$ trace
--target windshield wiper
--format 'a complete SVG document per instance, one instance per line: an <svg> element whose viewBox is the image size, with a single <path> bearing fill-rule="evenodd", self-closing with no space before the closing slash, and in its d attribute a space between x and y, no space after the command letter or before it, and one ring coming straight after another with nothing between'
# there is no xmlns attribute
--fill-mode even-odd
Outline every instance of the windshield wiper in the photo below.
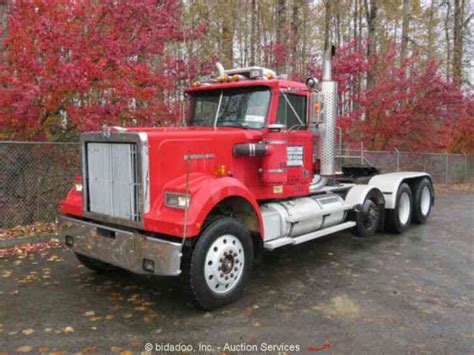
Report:
<svg viewBox="0 0 474 355"><path fill-rule="evenodd" d="M219 120L217 123L217 127L234 127L245 128L249 128L249 124L246 122L237 122L233 120ZM231 123L231 125L220 125L223 123Z"/></svg>
<svg viewBox="0 0 474 355"><path fill-rule="evenodd" d="M223 90L221 90L220 93L218 105L216 112L216 113L214 121L214 129L217 125L218 117L219 117L219 113L221 106L223 95Z"/></svg>

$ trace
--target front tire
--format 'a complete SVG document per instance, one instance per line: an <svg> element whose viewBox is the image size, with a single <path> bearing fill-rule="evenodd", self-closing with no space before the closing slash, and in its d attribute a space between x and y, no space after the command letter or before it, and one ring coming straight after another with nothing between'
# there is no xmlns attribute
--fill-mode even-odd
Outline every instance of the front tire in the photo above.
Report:
<svg viewBox="0 0 474 355"><path fill-rule="evenodd" d="M387 230L394 233L401 234L407 230L411 222L413 211L413 199L411 190L408 184L402 183L399 187L397 193L395 208L387 210L386 223Z"/></svg>
<svg viewBox="0 0 474 355"><path fill-rule="evenodd" d="M185 280L195 304L201 308L208 310L212 310L233 302L239 299L249 278L253 262L253 243L248 230L237 220L227 217L221 217L209 224L199 237L184 267Z"/></svg>

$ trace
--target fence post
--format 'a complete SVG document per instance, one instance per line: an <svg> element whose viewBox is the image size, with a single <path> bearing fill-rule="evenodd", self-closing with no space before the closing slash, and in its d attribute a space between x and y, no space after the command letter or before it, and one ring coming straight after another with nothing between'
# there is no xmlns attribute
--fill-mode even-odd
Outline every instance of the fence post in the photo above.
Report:
<svg viewBox="0 0 474 355"><path fill-rule="evenodd" d="M468 158L467 153L463 152L462 152L464 156L464 181L467 182L468 178Z"/></svg>
<svg viewBox="0 0 474 355"><path fill-rule="evenodd" d="M448 184L449 178L448 176L449 172L448 174L449 164L449 156L447 152L446 151L445 160L445 183Z"/></svg>
<svg viewBox="0 0 474 355"><path fill-rule="evenodd" d="M397 156L397 172L401 171L400 170L400 153L398 149L396 148L394 148L396 152Z"/></svg>
<svg viewBox="0 0 474 355"><path fill-rule="evenodd" d="M362 166L364 163L364 148L363 141L361 141L360 144L360 162Z"/></svg>

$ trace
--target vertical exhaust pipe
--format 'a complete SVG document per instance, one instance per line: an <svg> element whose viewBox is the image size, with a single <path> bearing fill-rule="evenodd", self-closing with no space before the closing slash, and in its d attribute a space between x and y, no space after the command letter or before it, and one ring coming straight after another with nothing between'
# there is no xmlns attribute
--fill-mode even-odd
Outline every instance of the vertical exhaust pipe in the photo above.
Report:
<svg viewBox="0 0 474 355"><path fill-rule="evenodd" d="M310 185L310 192L314 192L320 189L326 185L330 177L334 176L335 172L335 158L336 130L337 108L337 83L332 80L332 58L334 51L334 46L326 50L323 57L321 91L323 99L323 109L324 111L323 118L318 125L318 131L320 139L319 144L320 172L319 180Z"/></svg>
<svg viewBox="0 0 474 355"><path fill-rule="evenodd" d="M220 62L216 62L216 64L215 64L218 71L218 75L221 77L223 77L225 75L225 71L224 67Z"/></svg>

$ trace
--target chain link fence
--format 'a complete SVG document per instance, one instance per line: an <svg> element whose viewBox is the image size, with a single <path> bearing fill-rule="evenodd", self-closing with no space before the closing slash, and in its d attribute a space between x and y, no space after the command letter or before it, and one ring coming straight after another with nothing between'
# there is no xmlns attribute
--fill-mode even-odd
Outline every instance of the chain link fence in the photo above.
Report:
<svg viewBox="0 0 474 355"><path fill-rule="evenodd" d="M80 174L80 152L78 143L44 143L22 142L0 142L0 228L6 228L21 225L26 225L38 222L48 222L55 221L58 210L58 202L64 198L72 184L73 176Z"/></svg>
<svg viewBox="0 0 474 355"><path fill-rule="evenodd" d="M382 172L411 171L424 171L429 173L432 177L435 183L456 183L468 181L474 178L474 155L462 154L401 152L397 150L391 151L367 151L362 148L359 150L338 150L337 166L339 170L344 165L371 165L376 167Z"/></svg>
<svg viewBox="0 0 474 355"><path fill-rule="evenodd" d="M80 151L78 143L48 143L26 142L0 142L0 228L7 228L19 225L26 225L38 222L50 222L55 221L58 211L58 202L63 199L72 185L73 177L80 174ZM473 164L474 156L470 155L457 154L368 151L362 150L338 150L337 166L360 164L368 164L378 167L382 172L403 171L426 171L431 174L436 183L444 183L468 181L474 177Z"/></svg>

